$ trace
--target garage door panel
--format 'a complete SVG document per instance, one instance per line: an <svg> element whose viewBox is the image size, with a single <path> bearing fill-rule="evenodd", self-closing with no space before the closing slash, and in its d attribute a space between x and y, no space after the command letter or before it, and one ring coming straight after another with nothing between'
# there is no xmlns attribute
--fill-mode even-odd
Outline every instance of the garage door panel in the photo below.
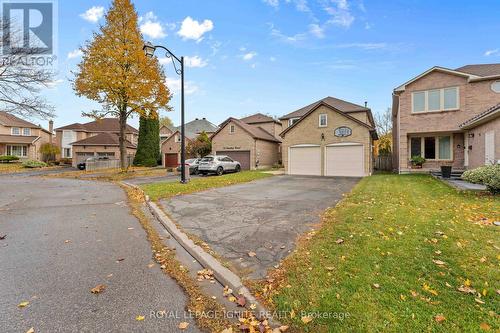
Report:
<svg viewBox="0 0 500 333"><path fill-rule="evenodd" d="M177 167L178 165L178 154L176 153L166 153L165 156L165 166L166 168L170 168Z"/></svg>
<svg viewBox="0 0 500 333"><path fill-rule="evenodd" d="M325 174L327 176L336 176L359 177L364 177L364 154L362 145L346 145L344 146L332 146L326 147L325 154L325 159L326 163Z"/></svg>
<svg viewBox="0 0 500 333"><path fill-rule="evenodd" d="M250 151L218 151L217 150L216 155L226 155L230 157L232 159L239 162L242 170L250 170L251 166L250 159Z"/></svg>
<svg viewBox="0 0 500 333"><path fill-rule="evenodd" d="M289 174L302 175L321 175L321 151L320 147L291 147L289 155Z"/></svg>

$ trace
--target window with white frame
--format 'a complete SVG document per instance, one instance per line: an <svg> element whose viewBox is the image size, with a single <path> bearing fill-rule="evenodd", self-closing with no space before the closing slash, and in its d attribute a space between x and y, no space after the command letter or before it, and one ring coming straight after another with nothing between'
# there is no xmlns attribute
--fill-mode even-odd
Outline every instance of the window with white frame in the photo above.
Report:
<svg viewBox="0 0 500 333"><path fill-rule="evenodd" d="M66 158L71 158L72 156L71 152L71 148L64 148L63 151L63 157Z"/></svg>
<svg viewBox="0 0 500 333"><path fill-rule="evenodd" d="M21 131L19 127L12 127L11 130L11 135L21 135Z"/></svg>
<svg viewBox="0 0 500 333"><path fill-rule="evenodd" d="M319 127L327 127L327 114L320 114L319 117Z"/></svg>
<svg viewBox="0 0 500 333"><path fill-rule="evenodd" d="M288 126L291 126L296 123L296 122L300 120L300 118L292 118L288 120Z"/></svg>
<svg viewBox="0 0 500 333"><path fill-rule="evenodd" d="M459 109L459 87L447 87L449 88L436 89L424 91L418 91L412 93L412 113L429 112L435 112L453 110Z"/></svg>
<svg viewBox="0 0 500 333"><path fill-rule="evenodd" d="M7 155L21 157L27 157L27 150L28 152L27 146L23 145L7 145L7 150L6 148Z"/></svg>
<svg viewBox="0 0 500 333"><path fill-rule="evenodd" d="M229 129L229 133L231 134L235 133L235 125L230 125Z"/></svg>
<svg viewBox="0 0 500 333"><path fill-rule="evenodd" d="M451 136L445 136L432 136L412 137L410 138L409 151L410 158L414 156L421 156L428 160L452 160L452 140Z"/></svg>
<svg viewBox="0 0 500 333"><path fill-rule="evenodd" d="M31 128L23 128L22 135L25 136L30 136L31 134Z"/></svg>

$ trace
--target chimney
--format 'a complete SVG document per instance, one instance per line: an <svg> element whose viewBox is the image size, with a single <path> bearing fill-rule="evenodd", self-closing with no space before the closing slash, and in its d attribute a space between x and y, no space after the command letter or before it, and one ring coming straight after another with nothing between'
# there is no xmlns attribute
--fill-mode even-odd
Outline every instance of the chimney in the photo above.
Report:
<svg viewBox="0 0 500 333"><path fill-rule="evenodd" d="M51 120L49 121L49 125L48 129L50 133L50 142L52 145L53 141L53 124L54 124L53 120Z"/></svg>
<svg viewBox="0 0 500 333"><path fill-rule="evenodd" d="M367 101L365 101L364 103L365 109L367 106Z"/></svg>

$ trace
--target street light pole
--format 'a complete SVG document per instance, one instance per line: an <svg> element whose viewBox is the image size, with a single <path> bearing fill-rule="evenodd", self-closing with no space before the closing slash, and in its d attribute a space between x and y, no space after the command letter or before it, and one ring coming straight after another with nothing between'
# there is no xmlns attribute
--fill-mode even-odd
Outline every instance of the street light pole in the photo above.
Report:
<svg viewBox="0 0 500 333"><path fill-rule="evenodd" d="M176 56L167 48L163 46L159 45L155 46L152 43L148 42L142 47L147 57L152 58L156 49L158 48L163 49L166 53L166 58L171 58L176 74L181 75L181 184L187 184L185 173L185 136L185 121L184 98L184 57L181 55L180 59ZM180 69L177 68L175 61L177 61L180 65Z"/></svg>

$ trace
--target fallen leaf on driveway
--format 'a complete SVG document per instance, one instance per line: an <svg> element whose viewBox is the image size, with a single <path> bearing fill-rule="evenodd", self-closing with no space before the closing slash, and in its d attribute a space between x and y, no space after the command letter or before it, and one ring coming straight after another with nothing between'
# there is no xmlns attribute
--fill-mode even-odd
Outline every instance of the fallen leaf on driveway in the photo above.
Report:
<svg viewBox="0 0 500 333"><path fill-rule="evenodd" d="M440 323L441 322L445 321L447 319L442 315L436 315L434 318L436 322Z"/></svg>
<svg viewBox="0 0 500 333"><path fill-rule="evenodd" d="M149 265L148 263L148 268L150 268L154 267L154 263L150 263Z"/></svg>
<svg viewBox="0 0 500 333"><path fill-rule="evenodd" d="M239 307L244 307L246 304L246 300L244 296L241 295L237 297L237 301L236 302Z"/></svg>
<svg viewBox="0 0 500 333"><path fill-rule="evenodd" d="M19 309L20 308L23 308L27 306L29 303L28 301L24 301L18 304Z"/></svg>
<svg viewBox="0 0 500 333"><path fill-rule="evenodd" d="M90 290L92 294L98 294L104 291L106 287L105 285L101 284L98 285Z"/></svg>
<svg viewBox="0 0 500 333"><path fill-rule="evenodd" d="M120 262L125 260L125 258L119 258L115 261L118 262Z"/></svg>
<svg viewBox="0 0 500 333"><path fill-rule="evenodd" d="M305 324L307 324L313 320L314 319L310 316L303 316L302 318L301 316L301 321Z"/></svg>
<svg viewBox="0 0 500 333"><path fill-rule="evenodd" d="M341 238L337 239L335 242L337 243L335 244L340 244L344 243L344 240Z"/></svg>
<svg viewBox="0 0 500 333"><path fill-rule="evenodd" d="M7 235L6 234L1 236L0 235L0 240L4 240L5 239Z"/></svg>
<svg viewBox="0 0 500 333"><path fill-rule="evenodd" d="M189 323L185 322L181 322L178 327L179 329L184 330L189 326Z"/></svg>
<svg viewBox="0 0 500 333"><path fill-rule="evenodd" d="M256 253L252 251L250 251L249 253L248 251L248 256L251 257L255 257L256 255Z"/></svg>
<svg viewBox="0 0 500 333"><path fill-rule="evenodd" d="M133 227L129 227L128 230L134 230L134 228Z"/></svg>
<svg viewBox="0 0 500 333"><path fill-rule="evenodd" d="M25 333L35 333L35 331L33 327L32 327Z"/></svg>
<svg viewBox="0 0 500 333"><path fill-rule="evenodd" d="M138 321L144 321L145 317L141 315L138 315L135 319Z"/></svg>

